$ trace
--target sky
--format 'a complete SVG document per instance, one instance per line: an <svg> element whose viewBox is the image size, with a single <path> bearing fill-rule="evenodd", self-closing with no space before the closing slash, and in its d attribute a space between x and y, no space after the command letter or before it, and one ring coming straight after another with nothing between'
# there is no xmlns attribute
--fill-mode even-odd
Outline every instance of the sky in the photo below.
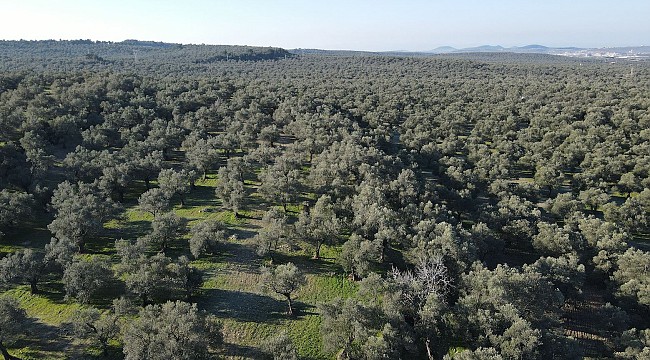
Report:
<svg viewBox="0 0 650 360"><path fill-rule="evenodd" d="M190 44L209 44L275 46L289 49L306 48L380 51L397 50L426 51L441 46L452 46L458 48L486 45L519 46L538 44L554 47L601 47L650 45L650 1L645 0L355 0L46 0L0 0L0 40L82 39L117 41L131 39Z"/></svg>

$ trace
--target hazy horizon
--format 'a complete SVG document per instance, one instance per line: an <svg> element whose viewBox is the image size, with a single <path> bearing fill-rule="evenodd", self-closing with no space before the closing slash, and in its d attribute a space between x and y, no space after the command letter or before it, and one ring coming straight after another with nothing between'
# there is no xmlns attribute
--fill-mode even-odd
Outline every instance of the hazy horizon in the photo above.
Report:
<svg viewBox="0 0 650 360"><path fill-rule="evenodd" d="M614 3L601 0L588 1L582 0L573 1L551 0L539 4L523 3L519 1L482 1L474 0L410 1L394 2L387 0L372 1L366 0L349 1L335 0L320 3L291 0L271 1L246 0L228 1L188 0L182 3L169 0L114 1L108 2L25 0L20 2L2 0L4 18L0 25L0 40L67 40L86 39L117 42L130 39L188 44L205 44L271 46L290 49L305 48L333 50L388 51L427 51L443 46L462 48L490 45L509 47L536 44L552 47L581 47L592 48L649 45L650 31L645 19L650 12L650 2L625 0Z"/></svg>

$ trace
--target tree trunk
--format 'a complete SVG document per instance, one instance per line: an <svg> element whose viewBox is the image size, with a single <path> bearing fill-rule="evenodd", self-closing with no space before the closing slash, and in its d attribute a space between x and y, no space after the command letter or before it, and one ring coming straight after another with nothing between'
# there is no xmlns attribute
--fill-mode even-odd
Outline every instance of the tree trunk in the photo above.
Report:
<svg viewBox="0 0 650 360"><path fill-rule="evenodd" d="M348 359L347 354L344 349L337 354L336 360L344 360Z"/></svg>
<svg viewBox="0 0 650 360"><path fill-rule="evenodd" d="M3 356L5 360L20 360L20 358L13 356L9 354L6 348L2 342L0 342L0 352Z"/></svg>
<svg viewBox="0 0 650 360"><path fill-rule="evenodd" d="M286 294L285 295L286 299L287 297L288 307L288 315L290 316L294 316L294 312L292 300L290 295Z"/></svg>
<svg viewBox="0 0 650 360"><path fill-rule="evenodd" d="M268 253L268 255L270 259L270 264L272 265L274 261L275 249L273 246L273 242L269 242Z"/></svg>
<svg viewBox="0 0 650 360"><path fill-rule="evenodd" d="M85 252L85 242L84 240L80 240L78 244L79 253L82 254Z"/></svg>
<svg viewBox="0 0 650 360"><path fill-rule="evenodd" d="M102 339L100 340L102 349L102 355L105 357L109 356L108 355L108 340L106 339Z"/></svg>
<svg viewBox="0 0 650 360"><path fill-rule="evenodd" d="M149 177L145 177L144 180L146 187L147 190L150 190L150 181Z"/></svg>
<svg viewBox="0 0 650 360"><path fill-rule="evenodd" d="M434 357L431 350L430 343L430 339L428 338L426 338L425 344L427 352L427 355L429 360L433 360L434 358Z"/></svg>
<svg viewBox="0 0 650 360"><path fill-rule="evenodd" d="M30 290L31 294L37 294L38 292L37 284L37 280L31 280L30 283Z"/></svg>
<svg viewBox="0 0 650 360"><path fill-rule="evenodd" d="M316 260L320 259L320 250L322 246L322 242L318 242L316 248L315 252L312 258L312 259Z"/></svg>
<svg viewBox="0 0 650 360"><path fill-rule="evenodd" d="M348 347L347 344L339 353L337 356L337 360L350 360L350 359Z"/></svg>

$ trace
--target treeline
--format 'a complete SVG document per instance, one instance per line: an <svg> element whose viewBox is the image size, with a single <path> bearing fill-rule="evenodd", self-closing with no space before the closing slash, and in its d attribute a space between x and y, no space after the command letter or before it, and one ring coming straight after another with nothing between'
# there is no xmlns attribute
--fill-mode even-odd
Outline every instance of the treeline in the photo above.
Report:
<svg viewBox="0 0 650 360"><path fill-rule="evenodd" d="M21 69L29 70L33 69L44 70L107 69L107 68L121 70L132 67L147 68L172 64L207 64L219 61L259 61L283 59L294 56L284 49L272 47L234 46L224 45L199 45L166 43L146 41L128 40L121 42L110 42L83 40L59 41L52 40L38 41L8 41L0 41L0 57L3 61L0 67L1 71L13 71Z"/></svg>
<svg viewBox="0 0 650 360"><path fill-rule="evenodd" d="M72 59L75 71L66 71L58 65L41 72L4 71L0 77L0 227L7 233L34 214L50 213L52 240L44 246L6 252L0 266L7 287L25 283L36 293L42 280L62 283L67 297L98 306L107 289L113 289L114 306L77 321L114 323L108 336L90 332L105 349L118 337L120 320L139 311L138 322L121 326L125 357L134 359L156 341L134 348L129 336L161 333L156 327L187 317L194 323L186 344L163 354L173 357L205 356L219 345L219 325L214 318L179 300L195 301L203 279L191 260L220 250L232 231L227 224L205 221L191 225L173 210L196 191L196 183L210 174L218 174L214 198L236 218L246 218L255 210L262 211L261 228L252 240L258 254L276 265L285 253L310 252L317 263L323 248L335 249L340 270L359 286L354 296L320 305L324 353L349 359L423 358L484 359L580 358L585 350L569 331L568 309L584 300L585 293L597 292L603 301L585 327L603 340L597 356L642 359L649 351L650 264L646 238L650 232L650 69L639 63L631 74L629 64L580 63L551 57L525 62L370 56L305 56L266 62L210 62L184 72L172 73L192 61L169 55L168 66L94 72ZM134 203L153 217L146 234L133 238L105 238L105 225ZM285 297L293 315L292 295L304 282L300 269L289 263L262 270L268 290ZM271 354L291 347L291 339L284 336L269 340ZM3 308L18 320L20 311L11 303ZM203 330L213 335L200 339Z"/></svg>

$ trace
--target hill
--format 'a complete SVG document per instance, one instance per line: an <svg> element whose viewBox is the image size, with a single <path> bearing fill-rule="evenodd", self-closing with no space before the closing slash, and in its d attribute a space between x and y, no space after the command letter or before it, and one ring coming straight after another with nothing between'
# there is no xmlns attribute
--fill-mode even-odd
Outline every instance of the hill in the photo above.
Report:
<svg viewBox="0 0 650 360"><path fill-rule="evenodd" d="M284 59L293 55L282 48L220 45L189 45L149 41L127 40L120 42L108 42L85 40L59 41L50 40L43 41L0 41L0 58L4 59L0 68L9 69L14 69L22 67L51 67L58 63L64 62L70 67L108 67L112 65L121 66L128 64L137 64L145 66L167 65L173 63L205 64L224 61L263 61Z"/></svg>

